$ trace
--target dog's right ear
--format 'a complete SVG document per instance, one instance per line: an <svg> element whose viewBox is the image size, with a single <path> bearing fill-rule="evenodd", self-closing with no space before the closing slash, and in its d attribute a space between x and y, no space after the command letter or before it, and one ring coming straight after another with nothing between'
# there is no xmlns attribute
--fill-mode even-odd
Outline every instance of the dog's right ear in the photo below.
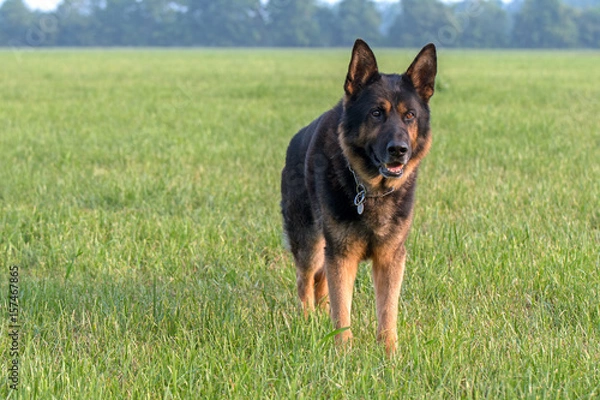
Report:
<svg viewBox="0 0 600 400"><path fill-rule="evenodd" d="M348 72L344 86L344 89L347 95L351 97L357 95L364 87L380 78L376 60L374 55L367 43L358 38L355 42L352 53L352 57L349 66Z"/></svg>

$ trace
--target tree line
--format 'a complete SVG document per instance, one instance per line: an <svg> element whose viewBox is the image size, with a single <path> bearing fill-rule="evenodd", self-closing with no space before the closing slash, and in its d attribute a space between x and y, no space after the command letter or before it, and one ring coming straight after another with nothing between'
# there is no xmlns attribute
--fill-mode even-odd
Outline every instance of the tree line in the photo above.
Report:
<svg viewBox="0 0 600 400"><path fill-rule="evenodd" d="M600 0L516 0L507 4L497 0L467 0L455 3L447 3L437 0L404 0L387 3L376 3L370 0L343 0L332 5L312 0L64 0L51 12L32 11L20 0L5 0L0 7L0 46L20 47L63 46L317 46L350 46L358 36L374 45L396 47L418 47L429 41L448 47L487 48L571 48L575 47L600 48Z"/></svg>

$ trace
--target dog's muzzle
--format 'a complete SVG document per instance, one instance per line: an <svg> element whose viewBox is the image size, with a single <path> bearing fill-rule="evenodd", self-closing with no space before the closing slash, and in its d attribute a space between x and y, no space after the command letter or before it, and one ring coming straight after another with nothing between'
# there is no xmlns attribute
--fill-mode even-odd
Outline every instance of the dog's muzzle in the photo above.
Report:
<svg viewBox="0 0 600 400"><path fill-rule="evenodd" d="M409 144L404 141L391 141L386 148L386 153L385 162L379 162L379 170L380 174L387 178L398 178L402 176L404 166L410 157L411 150Z"/></svg>

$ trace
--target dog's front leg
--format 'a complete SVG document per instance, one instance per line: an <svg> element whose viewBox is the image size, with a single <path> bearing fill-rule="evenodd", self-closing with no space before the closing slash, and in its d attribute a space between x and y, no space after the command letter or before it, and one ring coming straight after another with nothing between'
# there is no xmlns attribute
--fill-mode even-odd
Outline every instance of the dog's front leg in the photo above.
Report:
<svg viewBox="0 0 600 400"><path fill-rule="evenodd" d="M349 328L351 321L351 311L353 288L358 268L359 258L351 255L326 254L326 273L329 290L330 309L331 317L336 329ZM352 338L352 333L350 329L346 330L336 335L336 343L344 343Z"/></svg>
<svg viewBox="0 0 600 400"><path fill-rule="evenodd" d="M398 305L404 271L406 255L405 245L401 245L396 251L379 251L373 261L373 276L376 298L376 303L378 323L378 340L384 344L386 348L386 352L390 355L395 352L397 345L397 323Z"/></svg>

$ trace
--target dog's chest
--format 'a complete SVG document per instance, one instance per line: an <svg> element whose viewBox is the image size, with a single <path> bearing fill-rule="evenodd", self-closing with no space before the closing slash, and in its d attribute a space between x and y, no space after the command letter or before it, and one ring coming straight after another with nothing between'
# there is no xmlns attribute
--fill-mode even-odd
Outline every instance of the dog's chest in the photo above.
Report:
<svg viewBox="0 0 600 400"><path fill-rule="evenodd" d="M367 198L364 204L363 214L361 214L360 223L365 231L365 233L370 233L376 239L384 239L394 232L402 224L401 218L398 214L398 204L391 199L371 198Z"/></svg>

